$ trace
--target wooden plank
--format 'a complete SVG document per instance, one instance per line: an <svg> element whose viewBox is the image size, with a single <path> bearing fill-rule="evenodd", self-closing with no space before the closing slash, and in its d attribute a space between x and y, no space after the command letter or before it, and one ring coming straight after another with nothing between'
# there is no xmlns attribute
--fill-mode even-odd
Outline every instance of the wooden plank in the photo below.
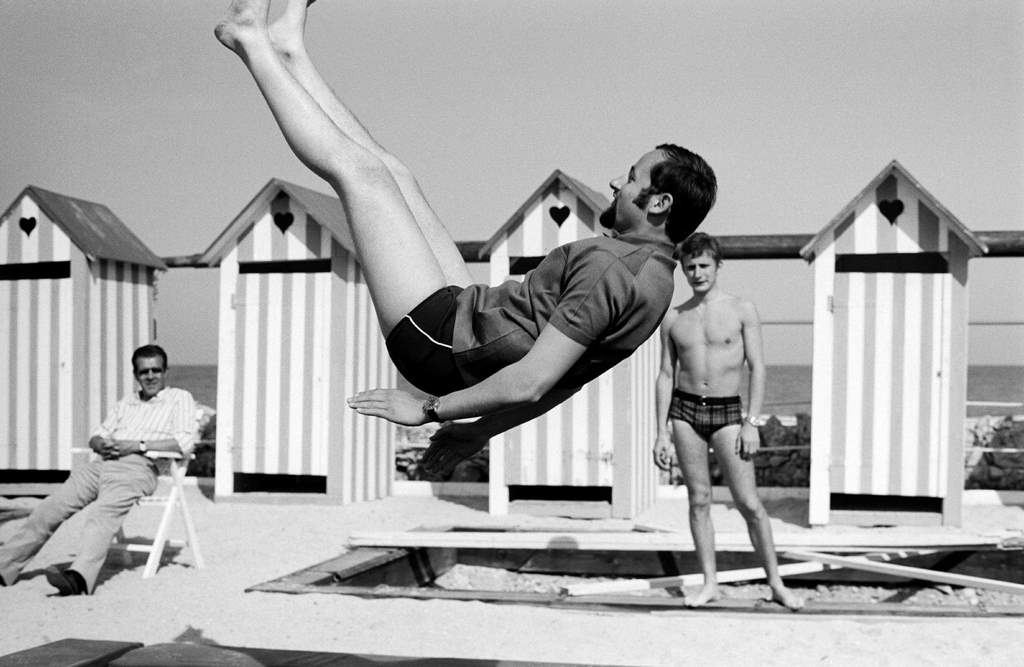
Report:
<svg viewBox="0 0 1024 667"><path fill-rule="evenodd" d="M693 551L692 537L679 533L629 532L625 533L541 532L530 533L486 532L423 532L359 532L351 534L348 542L350 546L481 548L490 549L498 548L633 551ZM959 549L963 548L984 549L999 546L1001 539L997 536L980 536L944 533L910 534L904 531L824 534L816 531L802 533L776 534L776 550L805 549L825 549L829 551L862 553L925 548ZM719 550L736 551L753 551L746 532L716 534L716 546Z"/></svg>
<svg viewBox="0 0 1024 667"><path fill-rule="evenodd" d="M763 600L741 599L721 599L697 609L686 608L681 597L657 597L631 594L570 597L550 593L476 591L449 590L432 588L384 587L369 588L337 585L297 587L283 586L276 580L247 589L251 591L290 593L340 594L376 599L393 598L458 600L510 604L529 604L554 608L581 609L589 611L696 614L723 612L792 614L792 612L780 605ZM903 603L874 603L808 601L800 615L856 615L918 617L994 617L999 616L1024 617L1024 605L987 605L983 607L964 605L910 605Z"/></svg>
<svg viewBox="0 0 1024 667"><path fill-rule="evenodd" d="M705 576L701 573L643 579L631 579L570 585L562 588L563 593L570 596L576 596L640 591L662 588L695 586L703 584ZM762 579L767 576L763 567L756 567L719 572L716 577L719 584ZM780 565L779 572L781 576L819 572L834 567L823 562L804 562Z"/></svg>
<svg viewBox="0 0 1024 667"><path fill-rule="evenodd" d="M840 556L816 552L794 551L786 551L782 557L798 560L816 561L827 564L885 574L904 576L909 578L967 587L984 589L1020 595L1024 595L1024 584L1020 584L985 578L956 574L875 561L865 557Z"/></svg>
<svg viewBox="0 0 1024 667"><path fill-rule="evenodd" d="M143 645L137 642L129 642L65 638L21 651L0 656L0 667L101 667L124 654Z"/></svg>

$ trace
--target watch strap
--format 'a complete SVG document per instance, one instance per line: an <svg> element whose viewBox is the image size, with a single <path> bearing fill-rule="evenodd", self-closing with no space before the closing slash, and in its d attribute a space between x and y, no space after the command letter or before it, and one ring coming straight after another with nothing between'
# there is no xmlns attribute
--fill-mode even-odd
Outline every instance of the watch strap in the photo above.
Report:
<svg viewBox="0 0 1024 667"><path fill-rule="evenodd" d="M422 405L422 411L430 422L439 422L441 421L437 413L437 409L439 406L439 397L435 396L428 396Z"/></svg>

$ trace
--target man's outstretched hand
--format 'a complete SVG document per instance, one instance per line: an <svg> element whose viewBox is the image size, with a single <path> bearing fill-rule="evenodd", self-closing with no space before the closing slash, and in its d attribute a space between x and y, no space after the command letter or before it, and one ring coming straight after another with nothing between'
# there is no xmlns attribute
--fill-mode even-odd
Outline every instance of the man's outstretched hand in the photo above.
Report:
<svg viewBox="0 0 1024 667"><path fill-rule="evenodd" d="M419 398L408 392L397 389L373 389L355 394L347 399L349 407L364 415L383 418L397 424L407 426L420 426L429 420L422 409L423 399Z"/></svg>
<svg viewBox="0 0 1024 667"><path fill-rule="evenodd" d="M489 439L486 435L480 432L475 423L446 422L430 437L430 444L419 463L428 475L435 478L444 478L450 475L456 465L479 451L488 443Z"/></svg>

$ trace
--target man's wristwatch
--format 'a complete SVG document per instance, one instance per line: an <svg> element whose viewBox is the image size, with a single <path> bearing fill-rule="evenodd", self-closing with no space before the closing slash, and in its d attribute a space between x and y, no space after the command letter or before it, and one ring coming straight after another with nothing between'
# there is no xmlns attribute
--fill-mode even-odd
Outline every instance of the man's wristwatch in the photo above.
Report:
<svg viewBox="0 0 1024 667"><path fill-rule="evenodd" d="M434 422L440 422L441 420L437 413L437 409L439 406L439 397L435 396L428 396L422 405L422 411L429 421Z"/></svg>
<svg viewBox="0 0 1024 667"><path fill-rule="evenodd" d="M139 453L144 454L146 454L148 450L146 443L144 440L140 440L139 443Z"/></svg>
<svg viewBox="0 0 1024 667"><path fill-rule="evenodd" d="M760 427L765 425L765 421L755 416L747 415L744 419L747 423L755 427Z"/></svg>

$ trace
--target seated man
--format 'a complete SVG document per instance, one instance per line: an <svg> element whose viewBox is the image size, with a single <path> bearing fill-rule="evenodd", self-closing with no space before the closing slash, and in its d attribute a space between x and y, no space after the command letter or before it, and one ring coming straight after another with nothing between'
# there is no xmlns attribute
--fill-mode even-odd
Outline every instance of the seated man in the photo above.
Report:
<svg viewBox="0 0 1024 667"><path fill-rule="evenodd" d="M85 523L77 555L70 567L62 570L53 565L45 570L47 579L63 595L91 594L111 542L128 512L139 498L153 493L157 485L157 470L154 462L144 454L149 451L177 452L187 456L192 450L197 424L196 404L188 391L166 386L167 354L158 345L144 345L132 354L133 373L140 388L118 401L91 438L88 445L100 458L75 469L61 487L37 506L19 532L0 547L0 585L12 585L24 567L65 520L88 505L93 506Z"/></svg>
<svg viewBox="0 0 1024 667"><path fill-rule="evenodd" d="M668 450L673 441L688 494L690 527L698 560L704 575L704 586L696 595L686 597L687 606L701 606L718 597L713 528L710 520L711 488L709 468L709 448L714 450L735 503L744 518L754 550L762 562L774 600L794 611L802 607L802 601L785 587L778 570L770 521L756 491L753 458L760 445L759 415L765 391L765 368L758 314L753 302L724 292L717 283L721 254L717 240L705 233L696 233L683 242L680 249L680 263L694 296L667 314L661 329L662 361L655 388L657 423L655 461L669 459ZM744 364L750 369L748 412L744 417L739 393Z"/></svg>
<svg viewBox="0 0 1024 667"><path fill-rule="evenodd" d="M656 330L674 292L672 246L697 228L714 203L717 185L714 173L699 155L667 143L643 155L624 176L610 183L616 200L600 219L615 237L581 240L556 249L520 283L512 281L495 288L472 284L468 270L452 239L430 207L408 168L382 148L329 88L315 68L304 47L307 0L289 0L280 18L268 26L269 0L235 0L214 32L220 41L239 56L255 80L285 138L299 159L334 188L345 210L355 249L393 362L411 383L431 396L426 399L398 389L375 389L350 396L349 405L361 414L381 417L404 426L482 416L474 428L457 425L439 431L423 464L427 470L440 475L486 443L487 434L500 432L544 413L630 354Z"/></svg>

